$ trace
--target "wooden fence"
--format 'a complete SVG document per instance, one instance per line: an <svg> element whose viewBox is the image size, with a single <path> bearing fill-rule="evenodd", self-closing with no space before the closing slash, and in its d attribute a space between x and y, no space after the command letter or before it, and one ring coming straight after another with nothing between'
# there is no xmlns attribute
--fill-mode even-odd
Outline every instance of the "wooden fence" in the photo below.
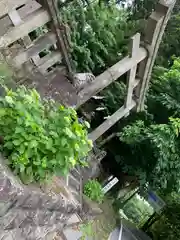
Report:
<svg viewBox="0 0 180 240"><path fill-rule="evenodd" d="M0 48L4 51L8 50L8 55L12 64L18 68L22 68L23 64L27 64L31 71L35 69L45 77L54 70L54 67L59 69L60 71L65 68L68 74L70 79L73 75L73 71L68 53L68 42L62 31L62 25L58 20L57 0L0 0ZM125 116L127 116L132 109L139 111L143 110L145 97L147 90L152 70L159 46L167 23L176 0L160 0L154 11L149 18L146 29L146 33L143 41L140 41L140 35L138 32L131 40L131 54L115 64L97 77L94 81L79 92L78 95L73 93L73 88L68 94L68 98L74 96L75 102L73 98L70 105L76 105L76 109L83 104L96 94L123 75L128 72L127 87L127 95L124 102L124 105L92 132L88 135L94 142L120 119ZM41 35L35 39L31 40L31 33L41 27ZM66 92L61 84L58 90L62 92L62 96ZM45 55L42 55L43 50L47 50ZM50 27L43 27L50 23ZM58 74L55 79L59 81ZM68 84L67 88L72 87ZM64 84L66 86L68 81ZM24 47L22 49L22 43Z"/></svg>
<svg viewBox="0 0 180 240"><path fill-rule="evenodd" d="M32 70L39 71L42 75L46 76L57 67L60 71L65 69L71 76L72 70L69 57L66 49L67 45L63 37L57 15L57 8L54 0L43 0L41 4L37 1L33 0L0 0L0 48L14 67L21 69L25 63ZM32 31L39 31L39 36L32 37Z"/></svg>
<svg viewBox="0 0 180 240"><path fill-rule="evenodd" d="M112 115L93 131L89 134L89 138L94 141L98 139L102 135L118 121L122 118L128 115L131 110L141 111L144 107L145 96L147 91L152 70L162 37L169 18L176 1L174 0L170 1L160 0L156 7L154 11L149 18L146 28L145 36L143 40L140 45L140 34L138 33L132 37L131 42L131 55L126 57L120 61L98 76L97 76L95 81L79 92L78 99L77 107L81 106L93 96L105 88L110 84L115 81L121 76L127 72L128 72L127 87L127 93L124 105L120 108Z"/></svg>

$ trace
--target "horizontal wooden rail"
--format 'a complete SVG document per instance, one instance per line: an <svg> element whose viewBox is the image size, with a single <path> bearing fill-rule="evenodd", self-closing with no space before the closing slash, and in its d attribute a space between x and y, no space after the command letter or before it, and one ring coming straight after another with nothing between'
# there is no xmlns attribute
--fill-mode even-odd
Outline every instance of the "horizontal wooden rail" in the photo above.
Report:
<svg viewBox="0 0 180 240"><path fill-rule="evenodd" d="M133 58L129 57L126 57L114 65L104 72L98 76L97 76L95 81L91 84L89 85L81 91L79 92L78 97L77 108L83 104L87 101L93 96L105 88L111 83L118 79L118 78L124 74L139 63L140 62L146 58L147 54L147 52L145 48L140 47L138 51L138 54Z"/></svg>
<svg viewBox="0 0 180 240"><path fill-rule="evenodd" d="M41 5L37 2L33 0L29 0L24 6L17 10L18 13L21 19L23 19L37 10L41 8ZM4 35L11 26L12 28L12 21L10 19L8 15L4 16L6 17L1 18L0 23L0 31L1 35ZM14 1L15 3L15 0Z"/></svg>
<svg viewBox="0 0 180 240"><path fill-rule="evenodd" d="M25 19L23 23L15 27L10 28L7 33L0 37L0 48L3 48L8 46L12 43L23 37L28 35L29 33L30 32L42 26L51 20L50 17L49 13L45 10L41 9L37 11L30 16L29 16Z"/></svg>
<svg viewBox="0 0 180 240"><path fill-rule="evenodd" d="M25 62L26 62L31 58L45 49L46 49L52 45L56 43L56 37L55 33L50 32L41 37L35 41L33 42L33 46L31 46L25 50L19 53L14 57L13 61L16 66L19 67Z"/></svg>
<svg viewBox="0 0 180 240"><path fill-rule="evenodd" d="M128 107L123 106L119 109L105 121L93 131L89 134L89 138L93 141L95 141L109 129L117 122L127 114L128 114L130 110L132 110L136 105L136 103L133 99Z"/></svg>
<svg viewBox="0 0 180 240"><path fill-rule="evenodd" d="M61 62L62 61L62 57L59 51L54 51L52 52L40 59L38 66L39 71L43 74L45 74L47 69L52 66L58 62Z"/></svg>

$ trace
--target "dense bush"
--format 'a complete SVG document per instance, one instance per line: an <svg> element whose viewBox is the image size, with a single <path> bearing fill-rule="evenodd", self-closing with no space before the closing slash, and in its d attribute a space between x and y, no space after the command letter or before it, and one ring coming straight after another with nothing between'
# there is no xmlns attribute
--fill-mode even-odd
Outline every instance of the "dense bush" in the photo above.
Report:
<svg viewBox="0 0 180 240"><path fill-rule="evenodd" d="M163 189L167 191L179 190L179 181L180 177L179 170L180 164L179 158L180 154L179 147L179 128L180 118L173 119L171 117L168 124L152 124L146 127L143 121L138 121L131 125L126 126L123 130L120 135L120 140L128 145L129 153L129 159L126 158L124 163L126 166L126 170L133 175L138 176L140 183L145 184L147 181L153 189Z"/></svg>
<svg viewBox="0 0 180 240"><path fill-rule="evenodd" d="M167 204L161 215L159 216L158 217L154 224L153 224L149 230L149 232L152 232L153 234L153 240L165 240L163 239L170 240L176 240L180 239L180 204L179 195L178 193L174 193L169 196L165 198Z"/></svg>
<svg viewBox="0 0 180 240"><path fill-rule="evenodd" d="M88 197L93 201L100 203L103 201L104 196L101 185L97 180L90 180L85 184L84 189L84 194Z"/></svg>
<svg viewBox="0 0 180 240"><path fill-rule="evenodd" d="M155 68L152 76L150 89L148 93L146 111L142 114L133 113L125 119L122 119L113 130L115 133L120 132L120 141L116 138L112 139L106 146L112 157L108 168L116 169L116 173L123 171L127 174L134 177L133 181L137 182L137 185L146 183L147 182L155 189L161 189L167 192L174 190L179 190L179 178L180 180L179 169L180 163L179 159L180 153L179 148L180 144L179 139L180 99L180 95L178 90L180 86L180 59L175 59L173 65L168 69L161 67L157 67ZM116 101L113 100L117 98L112 93L110 98L114 101L108 101L107 107L110 104L115 106Z"/></svg>
<svg viewBox="0 0 180 240"><path fill-rule="evenodd" d="M84 165L85 163L82 159L88 152L91 149L92 143L87 137L87 129L88 123L79 124L76 112L71 108L67 108L58 105L52 101L43 101L35 90L29 90L24 87L20 87L15 91L5 89L6 95L0 98L0 135L3 139L4 143L1 147L3 153L8 157L10 166L20 177L25 182L39 181L50 177L54 174L67 174L69 170L77 164Z"/></svg>

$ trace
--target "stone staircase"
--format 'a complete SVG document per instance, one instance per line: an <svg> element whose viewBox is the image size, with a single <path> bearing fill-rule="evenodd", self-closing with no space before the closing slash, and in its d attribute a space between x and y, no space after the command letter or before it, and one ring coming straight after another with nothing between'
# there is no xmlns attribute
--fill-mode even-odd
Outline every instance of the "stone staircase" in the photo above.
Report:
<svg viewBox="0 0 180 240"><path fill-rule="evenodd" d="M73 214L79 212L78 207L68 193L62 191L57 194L51 194L43 193L39 188L33 189L22 184L8 169L5 164L5 161L1 156L0 161L0 240L8 240L12 239L17 240L29 240L44 239L49 234L56 231L61 231Z"/></svg>

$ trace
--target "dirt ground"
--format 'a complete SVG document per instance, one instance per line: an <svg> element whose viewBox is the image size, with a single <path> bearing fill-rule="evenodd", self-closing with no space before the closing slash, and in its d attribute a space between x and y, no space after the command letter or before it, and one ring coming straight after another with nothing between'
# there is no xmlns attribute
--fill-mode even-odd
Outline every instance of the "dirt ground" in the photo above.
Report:
<svg viewBox="0 0 180 240"><path fill-rule="evenodd" d="M103 211L103 214L102 214L98 217L97 218L94 222L92 229L95 234L93 234L93 240L107 240L109 236L109 235L113 230L116 226L116 219L118 215L114 212L114 210L112 206L112 200L110 199L106 199L101 206L100 206Z"/></svg>

